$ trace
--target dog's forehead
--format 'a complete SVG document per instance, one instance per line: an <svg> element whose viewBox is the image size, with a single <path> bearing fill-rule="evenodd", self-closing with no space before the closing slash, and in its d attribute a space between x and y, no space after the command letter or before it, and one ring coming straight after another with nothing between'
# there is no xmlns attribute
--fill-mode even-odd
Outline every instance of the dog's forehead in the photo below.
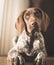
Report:
<svg viewBox="0 0 54 65"><path fill-rule="evenodd" d="M35 8L28 8L27 11L34 11Z"/></svg>
<svg viewBox="0 0 54 65"><path fill-rule="evenodd" d="M40 13L41 11L41 9L39 8L28 8L25 13L29 13L27 12L32 13L39 11Z"/></svg>
<svg viewBox="0 0 54 65"><path fill-rule="evenodd" d="M35 12L35 8L28 8L26 11L26 13L29 12Z"/></svg>

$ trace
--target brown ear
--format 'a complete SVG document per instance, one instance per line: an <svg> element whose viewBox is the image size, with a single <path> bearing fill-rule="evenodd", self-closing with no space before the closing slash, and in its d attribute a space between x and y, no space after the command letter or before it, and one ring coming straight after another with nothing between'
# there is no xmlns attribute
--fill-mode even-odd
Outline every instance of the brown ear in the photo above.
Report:
<svg viewBox="0 0 54 65"><path fill-rule="evenodd" d="M50 20L49 16L45 13L43 11L42 16L43 14L42 21L42 25L41 23L42 31L45 32L47 30Z"/></svg>
<svg viewBox="0 0 54 65"><path fill-rule="evenodd" d="M21 34L24 28L24 23L23 19L24 15L24 13L23 11L19 17L18 17L16 22L15 25L16 28L19 34Z"/></svg>

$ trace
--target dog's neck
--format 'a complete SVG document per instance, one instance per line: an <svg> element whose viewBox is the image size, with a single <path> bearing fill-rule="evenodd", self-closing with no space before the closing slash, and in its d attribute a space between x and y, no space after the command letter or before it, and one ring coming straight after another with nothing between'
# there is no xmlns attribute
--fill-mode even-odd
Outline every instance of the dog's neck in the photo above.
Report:
<svg viewBox="0 0 54 65"><path fill-rule="evenodd" d="M39 39L41 36L41 32L32 32L30 35L29 33L25 31L25 28L23 32L24 33L22 33L26 40L27 45L28 43L29 48L29 52L30 54L32 47L33 49L33 42L36 40L41 40Z"/></svg>
<svg viewBox="0 0 54 65"><path fill-rule="evenodd" d="M26 37L30 39L31 42L33 42L33 41L38 39L39 41L40 35L41 32L31 32L33 33L26 32L24 29L23 33Z"/></svg>
<svg viewBox="0 0 54 65"><path fill-rule="evenodd" d="M39 32L34 32L34 31L31 33L25 31L25 32L28 38L29 36L30 40L31 41L27 40L27 43L29 47L29 53L30 53L33 47L33 43L35 40L39 40Z"/></svg>
<svg viewBox="0 0 54 65"><path fill-rule="evenodd" d="M27 36L32 37L38 36L36 35L41 32L38 31L34 31L34 29L30 34L26 29L25 31Z"/></svg>

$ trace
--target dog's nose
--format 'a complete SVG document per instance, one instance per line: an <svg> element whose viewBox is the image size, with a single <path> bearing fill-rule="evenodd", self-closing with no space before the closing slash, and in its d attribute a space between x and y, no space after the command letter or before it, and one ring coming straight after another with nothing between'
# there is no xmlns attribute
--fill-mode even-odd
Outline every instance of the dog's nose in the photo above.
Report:
<svg viewBox="0 0 54 65"><path fill-rule="evenodd" d="M37 22L33 22L35 23L31 24L35 27L38 25Z"/></svg>

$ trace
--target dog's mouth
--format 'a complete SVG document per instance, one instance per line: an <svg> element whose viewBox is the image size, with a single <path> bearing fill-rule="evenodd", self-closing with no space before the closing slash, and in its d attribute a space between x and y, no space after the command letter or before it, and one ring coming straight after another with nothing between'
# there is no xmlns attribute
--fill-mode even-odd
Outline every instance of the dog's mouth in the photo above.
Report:
<svg viewBox="0 0 54 65"><path fill-rule="evenodd" d="M37 22L33 22L35 23L32 23L33 31L39 31L39 26Z"/></svg>
<svg viewBox="0 0 54 65"><path fill-rule="evenodd" d="M30 22L29 26L28 24L27 27L25 25L26 30L25 28L26 32L28 32L28 34L32 34L36 32L39 32L40 30L40 26L38 22Z"/></svg>

